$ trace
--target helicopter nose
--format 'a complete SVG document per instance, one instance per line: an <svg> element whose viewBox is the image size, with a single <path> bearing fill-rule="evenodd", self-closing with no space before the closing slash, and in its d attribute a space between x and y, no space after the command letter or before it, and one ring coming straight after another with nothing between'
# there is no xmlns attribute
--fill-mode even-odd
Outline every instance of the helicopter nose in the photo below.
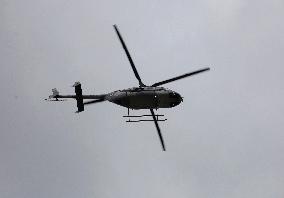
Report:
<svg viewBox="0 0 284 198"><path fill-rule="evenodd" d="M179 98L181 102L183 102L183 98L179 93Z"/></svg>
<svg viewBox="0 0 284 198"><path fill-rule="evenodd" d="M176 93L178 99L178 103L179 105L182 101L183 103L183 98L180 94Z"/></svg>
<svg viewBox="0 0 284 198"><path fill-rule="evenodd" d="M172 96L172 101L171 106L176 106L180 104L183 100L180 94L179 94L175 92Z"/></svg>

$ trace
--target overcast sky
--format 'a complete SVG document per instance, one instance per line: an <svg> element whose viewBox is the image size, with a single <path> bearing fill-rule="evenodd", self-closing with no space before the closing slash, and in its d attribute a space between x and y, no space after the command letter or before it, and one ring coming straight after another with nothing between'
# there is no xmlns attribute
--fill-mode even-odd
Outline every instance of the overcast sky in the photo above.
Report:
<svg viewBox="0 0 284 198"><path fill-rule="evenodd" d="M252 198L284 198L284 192L284 60L284 0L202 0L177 1L146 0L142 1L88 0L79 1L69 0L0 0L0 116L0 198L7 198L156 198L160 197L167 198ZM181 93L185 101L175 108L158 110L165 115L168 121L160 124L167 148L166 152L162 151L154 123L125 123L122 117L128 110L107 102L87 107L84 112L75 115L76 101L54 103L43 101L55 86L63 94L74 94L72 86L75 81L81 81L84 94L101 94L138 85L125 54L112 26L117 24L145 84L149 84L204 67L211 66L211 71L164 86ZM131 114L144 114L146 111L135 111Z"/></svg>

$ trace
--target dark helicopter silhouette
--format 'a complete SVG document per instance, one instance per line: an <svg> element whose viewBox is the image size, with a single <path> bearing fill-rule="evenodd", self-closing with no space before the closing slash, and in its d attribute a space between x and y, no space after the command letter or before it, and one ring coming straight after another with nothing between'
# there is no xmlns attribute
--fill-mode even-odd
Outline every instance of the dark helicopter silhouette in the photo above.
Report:
<svg viewBox="0 0 284 198"><path fill-rule="evenodd" d="M141 79L123 39L116 25L113 25L118 37L127 56L133 71L139 83L139 87L135 87L122 90L118 90L107 94L95 95L83 95L80 82L76 82L73 86L75 89L75 95L60 95L56 88L52 89L52 95L46 100L57 101L64 101L64 98L71 98L76 99L78 108L77 113L84 111L84 106L101 102L108 101L124 107L128 108L128 115L122 117L130 118L125 122L133 122L154 121L161 143L163 150L166 151L164 142L159 125L158 126L158 121L166 121L166 119L160 119L158 118L165 115L155 114L153 109L166 108L171 108L176 106L180 104L183 100L180 94L176 92L166 88L159 86L200 73L206 71L210 70L210 68L205 68L162 81L153 84L149 86L144 84ZM142 109L149 109L151 114L149 115L141 115L135 116L129 115L129 109L133 109L137 110ZM141 117L148 117L148 116L153 118L151 119L140 119ZM139 118L140 120L129 120L131 118ZM84 102L83 99L91 99L91 100Z"/></svg>

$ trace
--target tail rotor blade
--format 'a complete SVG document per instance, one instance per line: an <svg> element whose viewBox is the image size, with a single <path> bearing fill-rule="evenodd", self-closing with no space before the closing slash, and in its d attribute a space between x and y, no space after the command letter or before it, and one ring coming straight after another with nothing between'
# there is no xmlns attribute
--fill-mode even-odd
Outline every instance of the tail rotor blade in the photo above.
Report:
<svg viewBox="0 0 284 198"><path fill-rule="evenodd" d="M155 87L168 83L178 80L182 79L186 77L187 77L203 72L210 70L210 68L204 68L193 72L187 73L183 75L176 77L166 80L159 82L153 84L152 87Z"/></svg>
<svg viewBox="0 0 284 198"><path fill-rule="evenodd" d="M135 66L133 61L128 50L124 41L116 25L113 25L114 28L121 43L123 48L124 49L129 61L134 73L136 77L139 82L140 87L141 86L145 86L142 81Z"/></svg>
<svg viewBox="0 0 284 198"><path fill-rule="evenodd" d="M155 123L156 128L159 136L163 151L166 151L164 141L161 133L160 126L159 128L158 122L154 113L153 109L150 109L153 119Z"/></svg>

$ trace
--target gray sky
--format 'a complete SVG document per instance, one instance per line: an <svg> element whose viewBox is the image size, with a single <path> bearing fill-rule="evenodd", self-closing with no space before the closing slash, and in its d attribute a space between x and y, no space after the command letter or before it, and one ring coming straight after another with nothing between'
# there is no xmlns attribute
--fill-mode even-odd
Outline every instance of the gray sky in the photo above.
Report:
<svg viewBox="0 0 284 198"><path fill-rule="evenodd" d="M284 39L284 0L238 0L170 1L146 0L142 1L86 0L81 1L59 0L0 0L0 87L1 91L0 148L0 198L7 198L94 198L123 198L132 197L139 198L176 197L183 198L232 197L284 198L284 135L283 131L284 104L284 69L283 65ZM138 85L126 57L112 27L114 23L118 25L144 82L149 84L210 65L212 71L165 86L179 92L185 99L179 107L158 111L166 114L168 121L160 124L168 151L163 152L153 123L126 124L122 117L128 110L107 102L87 107L85 113L75 114L77 104L73 100L63 103L50 103L42 100L51 93L51 88L57 87L61 93L73 93L71 86L76 80L82 83L84 93L100 94Z"/></svg>

